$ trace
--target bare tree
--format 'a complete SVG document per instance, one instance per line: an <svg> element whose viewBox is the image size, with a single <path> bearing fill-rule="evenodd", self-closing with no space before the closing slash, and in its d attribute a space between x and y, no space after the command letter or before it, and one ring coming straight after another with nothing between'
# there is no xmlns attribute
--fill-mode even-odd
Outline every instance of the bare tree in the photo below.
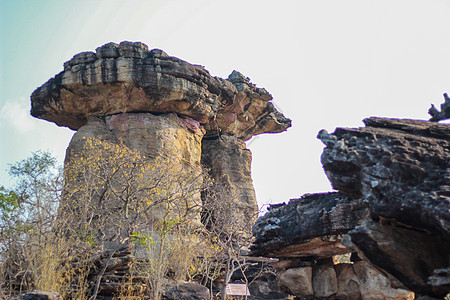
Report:
<svg viewBox="0 0 450 300"><path fill-rule="evenodd" d="M210 185L208 190L203 193L203 221L207 230L207 236L212 246L209 258L206 262L204 274L206 280L210 280L210 284L219 277L223 277L222 299L226 299L225 289L235 272L241 272L247 285L248 281L245 272L250 263L247 256L249 247L252 241L251 228L252 224L249 224L248 220L256 219L257 213L253 216L242 217L242 212L239 207L235 202L237 198L232 194L233 190L226 185L226 181L220 181Z"/></svg>
<svg viewBox="0 0 450 300"><path fill-rule="evenodd" d="M10 285L4 290L26 291L37 288L56 291L67 297L96 299L107 277L112 278L111 271L118 265L128 264L129 276L118 282L118 286L124 286L125 280L134 278L150 289L139 291L140 295L151 292L153 300L159 299L167 276L175 279L198 278L212 289L212 283L223 277L224 289L235 272L241 272L246 282L245 269L250 265L245 255L251 240L249 218L239 218L240 213L232 190L222 182L214 182L201 170L183 167L184 162L168 157L150 158L122 144L116 144L96 139L86 139L82 151L70 154L65 162L64 187L61 193L63 180L54 160L49 155L35 154L33 158L13 166L12 174L20 177L15 191L20 208L15 211L6 230L2 229L2 246L6 250L0 255L3 281ZM121 260L122 255L128 255L132 260ZM5 232L10 232L7 239L3 238ZM222 298L227 297L222 289Z"/></svg>
<svg viewBox="0 0 450 300"><path fill-rule="evenodd" d="M131 241L136 244L136 255L140 263L141 276L147 277L154 299L159 299L163 279L171 265L172 258L176 256L175 245L179 246L195 232L201 224L200 219L202 176L201 170L183 167L183 162L175 161L170 157L159 157L151 159L142 155L136 150L131 149L122 144L114 144L99 140L87 139L82 152L71 156L66 164L66 182L63 204L60 208L61 219L69 220L71 233L100 246L107 250L117 249ZM93 297L95 297L102 274L101 271L97 277Z"/></svg>
<svg viewBox="0 0 450 300"><path fill-rule="evenodd" d="M20 200L20 208L14 218L7 218L10 223L7 228L2 227L2 233L11 232L7 239L2 238L1 245L5 250L1 255L1 265L3 277L10 285L9 290L25 291L36 288L56 291L72 297L83 298L89 294L94 299L99 291L101 280L117 252L124 246L135 244L135 255L140 262L155 300L160 298L162 280L170 268L183 275L190 266L189 255L179 255L190 247L190 243L201 224L200 217L202 178L201 170L189 172L190 168L181 169L182 162L173 162L171 157L150 159L121 144L114 144L95 139L85 140L83 151L69 156L65 169L65 183L61 200L61 177L54 167L56 161L48 155L35 156L12 167L12 174L20 177L15 191ZM105 250L109 255L104 257Z"/></svg>

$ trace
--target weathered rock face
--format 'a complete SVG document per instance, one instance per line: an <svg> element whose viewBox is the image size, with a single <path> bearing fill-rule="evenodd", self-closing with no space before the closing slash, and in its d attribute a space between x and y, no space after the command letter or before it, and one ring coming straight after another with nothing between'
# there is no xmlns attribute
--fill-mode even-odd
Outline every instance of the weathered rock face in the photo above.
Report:
<svg viewBox="0 0 450 300"><path fill-rule="evenodd" d="M67 158L76 153L82 152L82 147L86 139L95 138L111 142L119 143L120 142L132 149L136 149L149 158L155 158L162 155L172 158L172 161L181 164L186 168L198 171L201 169L200 156L201 158L201 143L204 133L204 129L200 126L198 122L187 117L180 118L176 114L156 115L149 113L123 113L125 114L114 115L101 118L91 118L87 124L79 129L75 134L72 139L67 150Z"/></svg>
<svg viewBox="0 0 450 300"><path fill-rule="evenodd" d="M210 177L214 180L214 184L216 189L216 196L220 202L229 204L236 220L242 220L247 226L247 232L250 232L252 225L256 219L258 210L255 192L253 188L251 173L251 152L246 147L244 142L235 137L226 135L222 135L216 139L204 139L202 143L202 156L201 160L204 167L208 168Z"/></svg>
<svg viewBox="0 0 450 300"><path fill-rule="evenodd" d="M368 206L360 199L355 200L339 193L326 193L306 195L298 199L293 199L286 205L272 207L268 213L257 220L253 228L253 233L255 240L251 248L253 254L262 256L284 258L307 257L312 256L318 259L349 252L348 248L341 244L341 235L346 233L362 223L368 216Z"/></svg>
<svg viewBox="0 0 450 300"><path fill-rule="evenodd" d="M84 52L76 55L69 61L64 64L64 70L35 91L32 96L32 115L76 130L86 123L90 116L103 116L119 113L139 111L154 112L173 112L190 116L201 121L205 121L212 118L217 110L221 101L231 101L236 91L231 83L223 80L211 77L203 67L192 65L179 59L169 56L162 51L157 49L150 51L145 44L137 43L123 42L119 45L111 43L96 49L96 53L90 52Z"/></svg>
<svg viewBox="0 0 450 300"><path fill-rule="evenodd" d="M450 241L450 125L440 124L421 121L372 118L364 120L367 127L355 129L346 129L338 128L331 136L322 131L318 136L327 146L324 150L321 160L326 173L334 188L345 194L353 196L363 196L369 205L369 209L373 217L381 217L385 219L392 219L412 227L425 229L433 232L445 240Z"/></svg>
<svg viewBox="0 0 450 300"><path fill-rule="evenodd" d="M200 225L200 211L205 211L206 195L212 191L220 191L215 198L217 208L226 201L233 213L225 217L246 224L237 235L247 238L258 211L251 176L251 155L244 142L257 134L282 132L291 126L291 121L276 110L271 102L272 97L265 89L257 87L236 70L226 79L211 76L202 66L194 65L169 55L158 49L150 50L142 43L123 42L119 44L109 43L93 51L80 53L64 64L64 70L34 91L31 97L33 116L77 130L66 152L64 197L58 212L70 220L73 231L89 240L101 239L103 248L116 249L120 244L141 236L150 237L156 243L160 242L153 228L160 228L171 222L160 222L171 213L174 221L184 219L187 231ZM213 182L211 190L204 191L206 181L203 175L206 168ZM115 281L110 286L104 281L100 290L106 288L112 291L121 285ZM139 260L145 251L138 246L133 252ZM163 168L155 168L163 160Z"/></svg>
<svg viewBox="0 0 450 300"><path fill-rule="evenodd" d="M448 284L434 283L431 279L435 271L450 265L450 244L442 239L428 233L398 226L380 225L372 221L367 221L350 232L343 240L343 244L355 250L379 268L385 271L401 281L405 286L419 294L426 295L442 296L446 295L449 290Z"/></svg>
<svg viewBox="0 0 450 300"><path fill-rule="evenodd" d="M58 74L33 92L31 115L76 130L85 124L91 116L104 116L129 112L175 113L193 118L206 126L209 135L216 135L221 132L234 135L241 139L246 140L257 134L271 132L281 132L290 127L290 121L277 111L270 102L272 96L266 91L251 84L248 79L237 72L231 74L229 80L213 77L201 66L190 64L175 57L171 57L159 49L149 51L147 45L140 43L123 42L119 45L110 43L96 49L96 53L84 52L76 55L64 65L64 71Z"/></svg>
<svg viewBox="0 0 450 300"><path fill-rule="evenodd" d="M175 114L155 115L148 113L125 113L103 117L91 117L87 124L80 128L73 137L67 150L65 163L66 177L65 197L63 197L60 207L72 214L72 203L77 203L79 198L91 195L86 201L92 209L105 217L104 229L94 226L103 231L98 234L108 241L123 239L129 234L129 230L147 232L154 222L164 217L168 212L167 205L173 205L183 210L178 211L194 224L200 225L202 175L201 156L201 142L205 131L198 122L188 117L179 117ZM87 141L93 138L102 141L109 147L116 145L120 147L124 146L141 153L150 167L147 172L142 172L138 169L120 167L122 162L116 158L120 153L97 149L97 146L86 148ZM128 226L121 214L117 215L109 212L115 208L135 202L132 197L143 198L139 201L145 202L148 198L155 203L149 205L149 216L142 211L138 220ZM80 159L100 155L103 163L96 163L94 159L88 160L92 168L88 172ZM74 175L78 178L87 172L87 180L75 180L70 177ZM162 201L158 204L156 199L161 192L168 201ZM123 174L114 174L110 169L116 169ZM142 182L132 183L142 175ZM97 220L99 216L93 215L92 219ZM116 247L114 243L107 247ZM127 195L128 188L132 194ZM134 204L132 210L137 211ZM106 217L106 212L111 215Z"/></svg>
<svg viewBox="0 0 450 300"><path fill-rule="evenodd" d="M364 121L366 128L339 128L331 135L322 130L318 136L326 146L321 158L324 169L334 188L339 191L334 202L329 200L332 194L302 197L311 201L292 200L289 204L272 209L256 223L253 229L256 239L252 249L255 254L281 258L276 266L281 269L314 267L323 265L324 258L344 251L351 252L356 251L361 258L369 264L367 270L377 268L377 275L371 271L357 272L355 263L352 271L340 265L335 266L339 292L331 296L333 284L322 282L318 285L324 289L319 293L324 297L343 299L356 299L372 297L379 299L409 299L408 294L385 294L387 286L411 289L419 295L442 297L450 291L450 242L450 126L431 122L393 119L369 118ZM380 280L388 283L371 290L370 295L364 295L360 283ZM324 237L331 237L333 242L324 243ZM351 274L343 279L339 278L342 272ZM376 289L383 293L377 296ZM339 286L345 286L344 291Z"/></svg>
<svg viewBox="0 0 450 300"><path fill-rule="evenodd" d="M264 88L257 88L254 84L250 83L250 79L244 76L236 70L226 79L231 82L236 87L237 93L232 103L222 104L219 109L215 120L204 125L207 130L207 136L216 136L220 133L234 136L245 141L256 135L263 133L274 133L281 132L290 127L291 121L275 109L270 101L272 97Z"/></svg>
<svg viewBox="0 0 450 300"><path fill-rule="evenodd" d="M323 166L333 186L342 193L361 196L368 204L371 217L385 222L382 226L368 221L350 232L346 244L355 249L375 265L397 278L407 287L420 294L443 296L448 291L446 287L431 284L430 278L436 269L447 268L450 263L450 125L420 121L370 118L365 120L366 127L357 129L338 129L331 136L323 132L318 135L327 146L322 155ZM401 226L407 228L397 228L395 224Z"/></svg>

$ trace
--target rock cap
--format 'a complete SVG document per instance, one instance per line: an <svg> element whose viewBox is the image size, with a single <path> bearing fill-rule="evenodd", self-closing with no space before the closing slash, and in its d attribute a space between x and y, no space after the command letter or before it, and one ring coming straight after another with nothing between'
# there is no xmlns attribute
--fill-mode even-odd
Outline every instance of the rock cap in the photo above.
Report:
<svg viewBox="0 0 450 300"><path fill-rule="evenodd" d="M32 106L31 115L76 130L85 124L90 117L100 117L129 112L175 113L193 118L204 125L209 136L226 133L247 141L255 134L281 132L291 126L291 121L276 110L271 102L272 96L265 89L256 87L248 78L235 70L227 79L211 76L204 67L192 64L172 56L159 49L149 50L147 44L125 41L119 44L109 43L97 48L95 52L81 52L64 64L64 70L35 90L31 97Z"/></svg>

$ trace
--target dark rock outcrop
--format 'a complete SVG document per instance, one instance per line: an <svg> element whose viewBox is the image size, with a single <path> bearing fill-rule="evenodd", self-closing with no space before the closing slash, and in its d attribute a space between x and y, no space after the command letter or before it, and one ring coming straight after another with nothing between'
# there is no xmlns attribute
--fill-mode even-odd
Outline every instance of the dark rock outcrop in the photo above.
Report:
<svg viewBox="0 0 450 300"><path fill-rule="evenodd" d="M363 120L367 127L355 129L339 128L330 135L323 131L318 136L326 145L321 158L324 169L333 187L343 193L351 196L362 197L368 202L371 215L375 218L392 219L399 223L433 232L445 240L450 241L450 126L443 124L420 121L373 118Z"/></svg>
<svg viewBox="0 0 450 300"><path fill-rule="evenodd" d="M307 257L312 256L318 259L349 252L347 248L341 244L341 236L362 223L368 216L367 204L360 199L355 200L339 193L327 193L306 195L298 199L293 199L286 205L282 205L272 209L265 215L258 219L253 228L253 233L255 240L251 248L253 255L282 258L297 257Z"/></svg>
<svg viewBox="0 0 450 300"><path fill-rule="evenodd" d="M61 300L63 299L59 294L55 292L37 291L32 291L34 292L30 292L20 297L19 300Z"/></svg>
<svg viewBox="0 0 450 300"><path fill-rule="evenodd" d="M293 268L315 268L322 265L326 256L355 251L371 268L375 267L393 288L407 288L422 296L443 297L449 292L450 240L450 126L433 122L376 118L364 119L365 128L337 128L332 135L322 130L318 136L326 146L321 158L324 169L332 185L338 192L344 209L334 218L323 218L330 212L325 203L333 203L332 207L338 207L339 202L327 202L330 196L316 195L316 201L293 200L288 204L271 210L256 222L253 231L257 239L251 249L257 254L281 258L277 266L287 271ZM334 237L336 247L316 245L313 253L306 245L329 236ZM337 291L344 284L356 300L363 295L347 280L338 280ZM338 293L332 294L331 289L320 294L324 297L339 298ZM379 299L410 299L407 293L399 298L381 295ZM357 273L354 282L362 279Z"/></svg>
<svg viewBox="0 0 450 300"><path fill-rule="evenodd" d="M410 289L417 293L424 295L444 296L450 291L448 284L435 282L431 281L434 273L439 274L439 269L450 265L449 254L450 256L450 244L442 239L428 233L415 230L411 228L406 228L399 226L381 225L371 221L367 221L350 232L344 239L343 244L357 251L373 264L390 274L399 280Z"/></svg>
<svg viewBox="0 0 450 300"><path fill-rule="evenodd" d="M444 102L441 106L441 111L438 111L432 103L432 105L428 112L432 117L431 119L430 117L430 121L435 121L435 122L447 119L450 119L450 99L447 94L448 93L444 93Z"/></svg>
<svg viewBox="0 0 450 300"><path fill-rule="evenodd" d="M322 155L322 162L327 175L334 188L345 194L362 197L368 203L371 219L383 221L381 225L368 221L348 234L347 246L351 246L372 263L401 281L408 288L420 294L442 297L448 292L447 288L432 285L430 279L436 269L447 268L450 264L450 126L431 122L408 120L370 118L365 120L366 128L350 129L338 128L331 136L322 131L319 136L327 146Z"/></svg>

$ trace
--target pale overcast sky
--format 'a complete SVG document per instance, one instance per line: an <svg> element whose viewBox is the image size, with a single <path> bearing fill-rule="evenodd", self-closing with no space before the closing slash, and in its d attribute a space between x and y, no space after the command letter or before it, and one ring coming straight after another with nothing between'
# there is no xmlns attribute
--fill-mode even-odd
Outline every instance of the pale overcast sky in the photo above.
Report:
<svg viewBox="0 0 450 300"><path fill-rule="evenodd" d="M62 161L73 131L29 116L31 92L63 69L63 63L79 52L91 51L107 42L140 41L148 45L150 49L157 48L191 63L203 65L214 76L226 77L234 70L240 71L258 86L266 88L273 96L276 107L292 120L293 126L286 133L259 136L246 143L253 153L253 178L259 204L284 202L304 194L332 190L319 162L323 144L315 138L321 128L332 132L337 127L360 127L364 118L371 116L428 119L427 110L432 102L437 106L443 102L442 94L450 91L450 1L446 0L308 0L256 0L166 0L0 0L0 185L10 185L6 171L8 164L26 158L33 151L41 149L51 151Z"/></svg>

